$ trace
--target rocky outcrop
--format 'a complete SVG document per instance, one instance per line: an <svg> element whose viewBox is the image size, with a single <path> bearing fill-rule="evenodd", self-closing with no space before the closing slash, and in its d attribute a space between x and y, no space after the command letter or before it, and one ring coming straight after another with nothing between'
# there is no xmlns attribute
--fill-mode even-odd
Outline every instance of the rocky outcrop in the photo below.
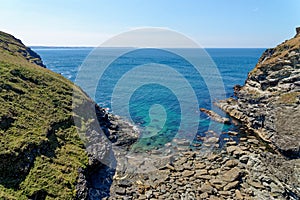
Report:
<svg viewBox="0 0 300 200"><path fill-rule="evenodd" d="M262 139L273 147L289 157L294 157L298 158L300 155L300 125L299 123L300 111L300 41L299 28L297 28L297 33L295 37L286 41L274 48L265 51L259 60L256 66L249 74L244 86L235 86L236 99L233 98L218 102L217 105L231 116L240 120L250 130L256 133Z"/></svg>
<svg viewBox="0 0 300 200"><path fill-rule="evenodd" d="M230 119L223 117L214 112L215 111L204 109L206 108L200 108L200 111L206 114L207 115L213 120L220 123L227 124L231 124Z"/></svg>
<svg viewBox="0 0 300 200"><path fill-rule="evenodd" d="M138 129L120 117L107 112L105 109L100 107L96 104L87 101L84 106L82 103L79 108L74 110L80 113L83 110L85 114L91 112L90 116L93 116L95 112L98 123L94 122L88 126L92 128L87 129L82 137L85 142L85 146L88 153L89 163L85 169L79 169L79 174L76 185L76 199L81 199L98 200L110 196L110 188L113 182L113 177L115 174L117 163L120 159L119 154L128 151L131 145L136 142L139 134ZM75 121L78 119L76 116ZM115 146L119 147L114 149ZM99 130L100 127L102 131Z"/></svg>

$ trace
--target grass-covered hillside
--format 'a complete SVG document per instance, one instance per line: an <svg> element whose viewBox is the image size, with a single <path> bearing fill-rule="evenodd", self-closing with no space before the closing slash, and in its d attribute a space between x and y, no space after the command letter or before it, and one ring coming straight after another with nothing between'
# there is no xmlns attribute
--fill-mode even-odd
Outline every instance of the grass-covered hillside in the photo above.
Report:
<svg viewBox="0 0 300 200"><path fill-rule="evenodd" d="M73 121L72 96L74 87L77 92L80 101L91 102L89 98L69 81L60 75L53 72L45 68L39 56L29 48L23 45L21 41L6 33L0 31L0 143L0 199L71 199L75 197L76 193L75 186L78 175L78 168L85 169L88 163L88 157L84 149L84 146L78 135Z"/></svg>

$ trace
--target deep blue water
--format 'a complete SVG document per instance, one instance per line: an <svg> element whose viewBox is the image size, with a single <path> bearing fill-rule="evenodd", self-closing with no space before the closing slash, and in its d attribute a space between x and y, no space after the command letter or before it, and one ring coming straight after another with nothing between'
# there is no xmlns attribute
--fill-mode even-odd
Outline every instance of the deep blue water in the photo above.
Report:
<svg viewBox="0 0 300 200"><path fill-rule="evenodd" d="M194 138L196 134L202 136L208 130L213 130L218 133L237 128L232 125L223 125L210 121L208 117L198 111L198 107L203 107L209 109L213 109L223 115L224 114L212 106L212 101L210 97L213 92L222 94L226 97L233 96L233 87L237 84L243 85L249 71L253 69L264 49L246 49L206 49L208 54L216 65L225 90L218 89L218 87L211 86L215 81L217 85L217 78L213 74L207 79L203 78L187 60L175 54L163 50L151 49L133 50L119 57L105 69L103 76L99 80L96 86L95 101L103 107L113 108L112 112L121 115L124 113L124 104L128 105L128 111L133 122L143 130L143 136L140 141L141 146L156 147L163 145L167 142L171 141L174 137ZM51 70L61 74L67 78L74 82L79 68L92 50L92 48L42 48L33 48L42 58L46 66ZM167 68L158 72L155 78L147 84L143 83L149 76L153 76L151 69L156 69L153 63L158 64L163 69L165 65L175 70L173 71ZM198 104L196 109L192 106L193 102L188 94L188 90L192 90L195 94L196 99ZM137 66L148 64L148 68L143 68L138 71L133 71ZM131 92L130 87L138 82L142 82ZM110 49L105 54L108 58L115 49ZM114 91L118 91L115 99L112 99ZM191 88L185 86L185 82L181 80L186 80ZM210 66L208 66L206 71L209 75ZM111 102L119 102L115 107ZM184 111L182 104L187 105ZM128 102L124 100L128 97ZM194 118L195 114L198 118ZM184 124L180 124L183 120ZM195 134L193 130L197 130ZM196 57L199 55L192 55Z"/></svg>

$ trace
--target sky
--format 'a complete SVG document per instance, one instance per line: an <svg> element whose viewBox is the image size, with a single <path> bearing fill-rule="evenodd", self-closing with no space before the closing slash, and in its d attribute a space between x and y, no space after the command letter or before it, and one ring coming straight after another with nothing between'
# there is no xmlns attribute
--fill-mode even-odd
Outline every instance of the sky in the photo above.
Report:
<svg viewBox="0 0 300 200"><path fill-rule="evenodd" d="M27 46L98 46L115 35L141 27L162 27L177 31L192 39L204 48L227 47L260 47L265 48L272 47L295 35L295 27L300 26L300 0L176 0L79 0L9 0L0 0L0 30L12 34L23 41Z"/></svg>

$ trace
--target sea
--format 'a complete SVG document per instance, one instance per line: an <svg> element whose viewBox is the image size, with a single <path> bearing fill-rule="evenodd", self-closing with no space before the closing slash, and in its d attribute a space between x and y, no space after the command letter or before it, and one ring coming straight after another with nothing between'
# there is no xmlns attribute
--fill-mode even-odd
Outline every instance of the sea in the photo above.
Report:
<svg viewBox="0 0 300 200"><path fill-rule="evenodd" d="M197 148L203 143L202 138L212 132L220 138L219 142L220 146L224 145L224 138L229 137L227 131L238 131L238 126L233 124L221 124L212 120L205 114L200 112L199 107L213 110L224 117L229 117L220 110L214 106L213 102L225 98L234 97L233 86L237 85L243 85L249 72L253 69L265 49L261 48L211 48L203 49L199 52L185 49L178 49L174 51L170 49L155 49L151 48L141 49L128 49L108 48L99 52L91 47L32 47L41 57L47 68L64 76L84 89L97 104L111 112L122 117L130 122L139 129L141 133L138 142L134 145L138 149L148 149L159 148L177 138L187 140ZM93 60L96 54L97 60ZM92 68L91 65L99 66Z"/></svg>

